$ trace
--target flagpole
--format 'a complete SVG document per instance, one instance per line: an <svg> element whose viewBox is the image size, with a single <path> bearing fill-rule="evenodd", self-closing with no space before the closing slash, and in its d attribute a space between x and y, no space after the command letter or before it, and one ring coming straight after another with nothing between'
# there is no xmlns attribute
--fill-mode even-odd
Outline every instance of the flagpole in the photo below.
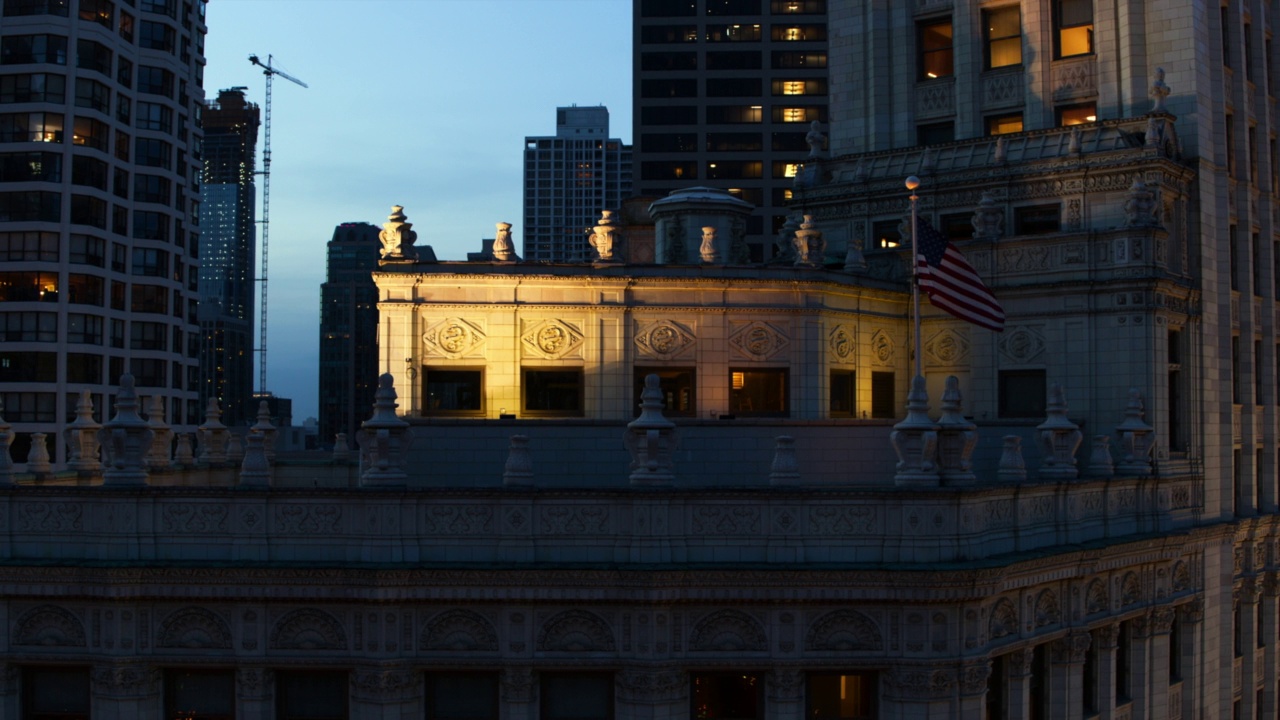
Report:
<svg viewBox="0 0 1280 720"><path fill-rule="evenodd" d="M920 179L914 175L908 177L905 181L905 187L910 191L912 244L911 245L911 268L912 308L914 335L914 344L913 351L915 376L922 376L921 339L921 329L919 295L919 282L918 219L917 202L919 198L915 191L920 185Z"/></svg>

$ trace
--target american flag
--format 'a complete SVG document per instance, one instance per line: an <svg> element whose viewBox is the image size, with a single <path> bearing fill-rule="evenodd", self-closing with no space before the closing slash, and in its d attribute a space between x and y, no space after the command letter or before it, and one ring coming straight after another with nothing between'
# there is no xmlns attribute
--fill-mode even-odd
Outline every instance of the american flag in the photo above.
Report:
<svg viewBox="0 0 1280 720"><path fill-rule="evenodd" d="M999 332L1004 330L1005 314L1000 304L981 280L974 269L954 246L923 217L918 217L917 272L919 286L927 295L934 306L962 320Z"/></svg>

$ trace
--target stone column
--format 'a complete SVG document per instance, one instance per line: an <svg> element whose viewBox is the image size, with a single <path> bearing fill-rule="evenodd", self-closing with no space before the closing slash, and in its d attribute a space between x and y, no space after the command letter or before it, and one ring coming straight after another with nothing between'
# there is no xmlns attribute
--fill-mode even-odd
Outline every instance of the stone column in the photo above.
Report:
<svg viewBox="0 0 1280 720"><path fill-rule="evenodd" d="M983 659L973 663L962 665L959 675L960 695L959 717L981 719L987 717L986 695L988 690L988 683L992 670L990 660Z"/></svg>
<svg viewBox="0 0 1280 720"><path fill-rule="evenodd" d="M935 665L904 665L889 668L885 673L880 712L882 717L893 718L900 720L941 720L953 717L953 706L958 693L956 671L952 668L940 668ZM1020 715L1011 707L1010 717L1026 716Z"/></svg>
<svg viewBox="0 0 1280 720"><path fill-rule="evenodd" d="M403 718L422 717L424 692L423 675L407 666L396 665L357 667L353 674L350 705L351 716L373 720L399 720Z"/></svg>
<svg viewBox="0 0 1280 720"><path fill-rule="evenodd" d="M275 682L273 670L267 668L248 667L236 669L236 716L246 718L274 718Z"/></svg>
<svg viewBox="0 0 1280 720"><path fill-rule="evenodd" d="M91 672L91 689L90 706L91 716L96 720L160 720L161 700L161 671L157 668L139 664L121 664L96 665Z"/></svg>
<svg viewBox="0 0 1280 720"><path fill-rule="evenodd" d="M681 668L625 668L616 675L616 686L618 717L630 720L672 720L687 717L689 704L689 675Z"/></svg>
<svg viewBox="0 0 1280 720"><path fill-rule="evenodd" d="M1203 638L1204 601L1199 598L1178 607L1181 638L1183 678L1181 699L1183 712L1181 717L1189 719L1198 716L1193 709L1201 707L1202 691L1197 678L1195 660L1203 651Z"/></svg>
<svg viewBox="0 0 1280 720"><path fill-rule="evenodd" d="M1280 587L1274 575L1270 575L1260 584L1259 601L1262 605L1263 626L1262 630L1266 645L1260 670L1264 678L1276 678L1280 668L1278 657L1280 650L1277 633L1277 614L1280 610L1277 606L1277 593ZM1277 700L1277 689L1274 683L1270 683L1265 686L1264 700L1265 706L1261 710L1261 714L1266 717L1276 717L1279 704ZM1188 667L1184 661L1183 668Z"/></svg>
<svg viewBox="0 0 1280 720"><path fill-rule="evenodd" d="M1153 630L1150 614L1129 620L1131 632L1130 649L1131 666L1130 681L1132 705L1132 718L1151 718L1152 687L1157 670L1164 670L1153 662ZM1167 634L1165 634L1165 652L1160 657L1167 662Z"/></svg>
<svg viewBox="0 0 1280 720"><path fill-rule="evenodd" d="M1240 621L1241 627L1234 630L1239 633L1242 654L1241 663L1241 673L1243 689L1240 704L1241 716L1246 718L1261 717L1257 712L1254 688L1258 670L1256 666L1257 610L1260 597L1254 578L1244 578L1239 593Z"/></svg>
<svg viewBox="0 0 1280 720"><path fill-rule="evenodd" d="M503 669L500 682L501 688L499 717L505 720L534 720L538 717L537 706L538 694L533 672L531 667L508 667Z"/></svg>
<svg viewBox="0 0 1280 720"><path fill-rule="evenodd" d="M1083 716L1083 670L1085 659L1091 644L1091 636L1086 633L1075 633L1055 640L1050 647L1051 657L1050 677L1047 682L1051 701L1051 717L1057 720L1066 720Z"/></svg>
<svg viewBox="0 0 1280 720"><path fill-rule="evenodd" d="M0 717L9 718L19 718L19 699L21 671L17 665L11 664L0 664Z"/></svg>
<svg viewBox="0 0 1280 720"><path fill-rule="evenodd" d="M1169 693L1170 681L1168 669L1169 665L1170 637L1176 612L1173 607L1166 606L1153 609L1148 616L1147 628L1149 633L1148 654L1150 660L1147 689L1149 697L1148 717L1167 717L1169 708Z"/></svg>
<svg viewBox="0 0 1280 720"><path fill-rule="evenodd" d="M805 716L804 702L805 674L793 668L775 668L766 674L766 701L765 716L774 720L804 720Z"/></svg>
<svg viewBox="0 0 1280 720"><path fill-rule="evenodd" d="M1033 667L1034 649L1029 647L1015 650L1006 655L1007 677L1007 703L1006 712L1008 717L1029 717L1031 705L1031 675Z"/></svg>

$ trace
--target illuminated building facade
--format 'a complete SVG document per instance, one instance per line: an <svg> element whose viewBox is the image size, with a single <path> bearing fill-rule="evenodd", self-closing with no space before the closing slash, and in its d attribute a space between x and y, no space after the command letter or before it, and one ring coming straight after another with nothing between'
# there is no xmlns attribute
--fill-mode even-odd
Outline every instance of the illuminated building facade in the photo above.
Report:
<svg viewBox="0 0 1280 720"><path fill-rule="evenodd" d="M532 261L577 262L588 258L587 234L602 208L619 208L631 192L631 149L616 138L609 138L609 115L606 107L557 107L556 136L525 137L523 256Z"/></svg>
<svg viewBox="0 0 1280 720"><path fill-rule="evenodd" d="M123 373L132 372L145 396L158 396L169 421L182 428L199 419L197 295L204 48L205 2L175 0L120 1L4 0L0 5L0 335L0 395L6 417L19 426L12 451L18 462L26 461L34 433L41 434L54 466L61 467L68 458L64 433L81 391L89 391L96 418L108 417L112 387Z"/></svg>
<svg viewBox="0 0 1280 720"><path fill-rule="evenodd" d="M759 263L775 256L774 238L788 215L796 209L791 197L794 172L811 150L805 139L812 122L828 122L828 0L634 0L633 41L633 131L635 194L659 198L676 189L702 185L727 189L759 209L748 219L748 259Z"/></svg>
<svg viewBox="0 0 1280 720"><path fill-rule="evenodd" d="M352 439L371 408L378 369L378 331L377 288L370 276L377 267L379 255L378 227L367 223L349 222L337 226L327 246L327 279L321 286L321 305L319 363L320 443L333 443L336 433L345 433Z"/></svg>
<svg viewBox="0 0 1280 720"><path fill-rule="evenodd" d="M257 405L252 403L254 327L257 287L255 283L256 223L255 151L260 120L259 106L245 101L245 87L220 90L217 100L209 103L204 111L203 183L201 189L202 215L199 323L201 327L200 386L202 402L216 397L224 414L221 422L230 425L252 424Z"/></svg>

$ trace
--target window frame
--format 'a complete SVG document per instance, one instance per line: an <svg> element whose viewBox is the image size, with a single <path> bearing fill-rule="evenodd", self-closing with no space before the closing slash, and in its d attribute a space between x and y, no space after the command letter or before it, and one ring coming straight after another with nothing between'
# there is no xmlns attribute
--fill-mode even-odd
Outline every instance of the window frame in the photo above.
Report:
<svg viewBox="0 0 1280 720"><path fill-rule="evenodd" d="M585 417L585 369L579 366L521 366L521 413L528 417ZM533 380L534 375L546 377L538 382L551 382L553 375L575 375L577 379L577 389L576 408L530 407L531 392L537 389Z"/></svg>
<svg viewBox="0 0 1280 720"><path fill-rule="evenodd" d="M762 366L739 366L729 367L729 403L728 414L738 417L786 418L791 416L791 407L792 393L790 385L790 367ZM780 410L769 404L765 409L743 408L743 401L749 398L742 394L747 382L752 379L747 375L767 376L771 383L776 383L780 377L781 381L780 386L766 388L766 395L757 396L765 400L776 390L781 389ZM740 374L743 376L740 388L734 388L735 376Z"/></svg>
<svg viewBox="0 0 1280 720"><path fill-rule="evenodd" d="M954 25L951 15L919 21L916 26L917 53L917 81L928 81L944 79L955 76L955 48ZM929 29L947 27L950 44L930 46L926 43L930 37ZM930 62L935 58L946 59L935 69L946 70L940 74L931 74L931 68L936 67Z"/></svg>
<svg viewBox="0 0 1280 720"><path fill-rule="evenodd" d="M1020 5L1016 4L998 6L982 10L983 32L984 70L992 70L1004 68L1021 67L1023 63L1021 12ZM993 21L1004 14L1017 14L1017 30L1016 34L993 36L992 31ZM995 50L1013 39L1017 39L1017 62L1006 62L999 65L993 64L993 57L997 55Z"/></svg>
<svg viewBox="0 0 1280 720"><path fill-rule="evenodd" d="M1093 31L1094 21L1094 9L1092 0L1053 0L1052 16L1054 41L1054 59L1059 60L1067 58L1094 55ZM1067 54L1063 52L1063 39L1064 33L1084 27L1087 47L1085 51ZM1090 11L1088 22L1076 22L1068 25L1063 22L1064 9L1066 5L1079 6L1087 5Z"/></svg>
<svg viewBox="0 0 1280 720"><path fill-rule="evenodd" d="M422 377L422 404L421 413L425 416L447 416L451 417L484 416L486 412L485 373L485 366L480 366L423 365L421 369ZM475 374L476 378L474 385L476 392L476 408L431 408L430 403L431 394L430 389L431 377L433 373L437 375L445 373L454 374Z"/></svg>
<svg viewBox="0 0 1280 720"><path fill-rule="evenodd" d="M633 367L633 415L639 415L641 401L647 375L657 373L664 398L663 416L670 417L696 418L698 414L697 391L697 366L644 366ZM685 410L673 409L671 404L665 402L669 392L679 397L679 393L688 390L687 406ZM687 385L680 382L680 377L687 375L689 381Z"/></svg>
<svg viewBox="0 0 1280 720"><path fill-rule="evenodd" d="M1047 371L1042 368L1010 368L998 370L997 382L998 387L997 410L997 417L1001 419L1042 419L1046 417L1048 398L1048 388ZM1038 404L1029 387L1030 382L1038 382L1041 391Z"/></svg>

